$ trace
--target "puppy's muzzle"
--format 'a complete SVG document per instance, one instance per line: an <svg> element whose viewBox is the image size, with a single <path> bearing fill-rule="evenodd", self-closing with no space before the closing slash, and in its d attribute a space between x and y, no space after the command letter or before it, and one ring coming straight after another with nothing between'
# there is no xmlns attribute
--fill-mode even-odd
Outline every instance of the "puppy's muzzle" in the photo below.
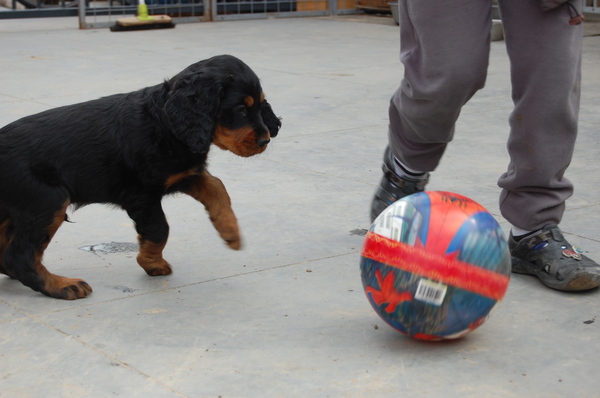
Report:
<svg viewBox="0 0 600 398"><path fill-rule="evenodd" d="M257 138L256 142L259 147L262 148L266 147L270 142L270 137L266 136L268 137L261 138Z"/></svg>

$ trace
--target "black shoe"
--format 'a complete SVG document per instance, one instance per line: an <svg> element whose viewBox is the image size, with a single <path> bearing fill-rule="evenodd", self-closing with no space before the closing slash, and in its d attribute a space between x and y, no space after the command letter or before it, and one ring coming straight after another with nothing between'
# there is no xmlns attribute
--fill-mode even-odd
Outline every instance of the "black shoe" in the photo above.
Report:
<svg viewBox="0 0 600 398"><path fill-rule="evenodd" d="M380 213L393 203L404 197L419 192L423 192L429 178L429 173L425 174L424 178L414 179L398 176L394 171L394 158L388 146L384 154L382 168L384 174L372 201L371 210L371 223L375 220Z"/></svg>
<svg viewBox="0 0 600 398"><path fill-rule="evenodd" d="M540 233L526 237L517 242L510 233L508 241L512 262L512 272L537 276L543 284L554 289L568 291L588 290L600 286L600 265L582 254L580 250L568 243L556 224L549 224L542 229Z"/></svg>

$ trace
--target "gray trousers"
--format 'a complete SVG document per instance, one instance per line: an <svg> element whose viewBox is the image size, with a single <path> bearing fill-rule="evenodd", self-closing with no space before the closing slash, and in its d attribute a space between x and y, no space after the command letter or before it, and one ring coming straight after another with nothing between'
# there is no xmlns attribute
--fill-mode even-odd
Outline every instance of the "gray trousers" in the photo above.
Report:
<svg viewBox="0 0 600 398"><path fill-rule="evenodd" d="M550 223L560 223L566 200L573 192L573 185L564 175L572 157L576 137L580 94L582 38L582 25L569 25L569 8L564 4L548 11L543 11L539 0L499 0L508 55L511 63L511 78L514 109L509 118L510 132L507 145L510 157L508 168L497 183L501 188L500 209L503 216L516 227L527 230L537 230ZM392 98L390 106L390 147L395 156L411 169L431 172L437 167L447 145L453 139L455 123L462 107L485 83L489 58L491 21L491 0L400 0L401 60L405 67L404 79Z"/></svg>

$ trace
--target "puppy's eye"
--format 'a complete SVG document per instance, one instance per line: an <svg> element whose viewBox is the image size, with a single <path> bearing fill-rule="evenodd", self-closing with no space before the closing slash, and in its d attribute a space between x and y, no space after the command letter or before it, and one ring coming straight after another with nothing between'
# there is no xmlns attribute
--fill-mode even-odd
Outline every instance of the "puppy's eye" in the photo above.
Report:
<svg viewBox="0 0 600 398"><path fill-rule="evenodd" d="M246 117L247 115L247 107L244 105L239 105L234 108L234 112L237 114L241 115L242 117Z"/></svg>

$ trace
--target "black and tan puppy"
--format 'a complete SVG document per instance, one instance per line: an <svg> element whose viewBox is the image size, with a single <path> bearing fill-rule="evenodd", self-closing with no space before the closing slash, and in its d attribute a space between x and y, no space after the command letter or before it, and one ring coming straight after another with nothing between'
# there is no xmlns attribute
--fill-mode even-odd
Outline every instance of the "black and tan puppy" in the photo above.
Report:
<svg viewBox="0 0 600 398"><path fill-rule="evenodd" d="M161 257L170 231L160 203L163 196L179 192L188 194L203 204L216 230L232 249L240 248L240 237L236 218L231 208L230 199L223 183L206 170L207 155L212 144L246 158L263 152L272 137L276 136L281 125L265 98L258 78L248 66L235 57L224 55L195 63L171 79L161 84L130 93L115 95L83 103L58 108L23 118L0 129L0 272L18 280L27 286L48 296L65 299L83 298L93 291L85 281L51 274L42 263L43 252L66 217L67 208L72 204L75 208L94 203L115 205L125 210L134 222L139 242L138 264L151 276L171 274L171 266Z"/></svg>

